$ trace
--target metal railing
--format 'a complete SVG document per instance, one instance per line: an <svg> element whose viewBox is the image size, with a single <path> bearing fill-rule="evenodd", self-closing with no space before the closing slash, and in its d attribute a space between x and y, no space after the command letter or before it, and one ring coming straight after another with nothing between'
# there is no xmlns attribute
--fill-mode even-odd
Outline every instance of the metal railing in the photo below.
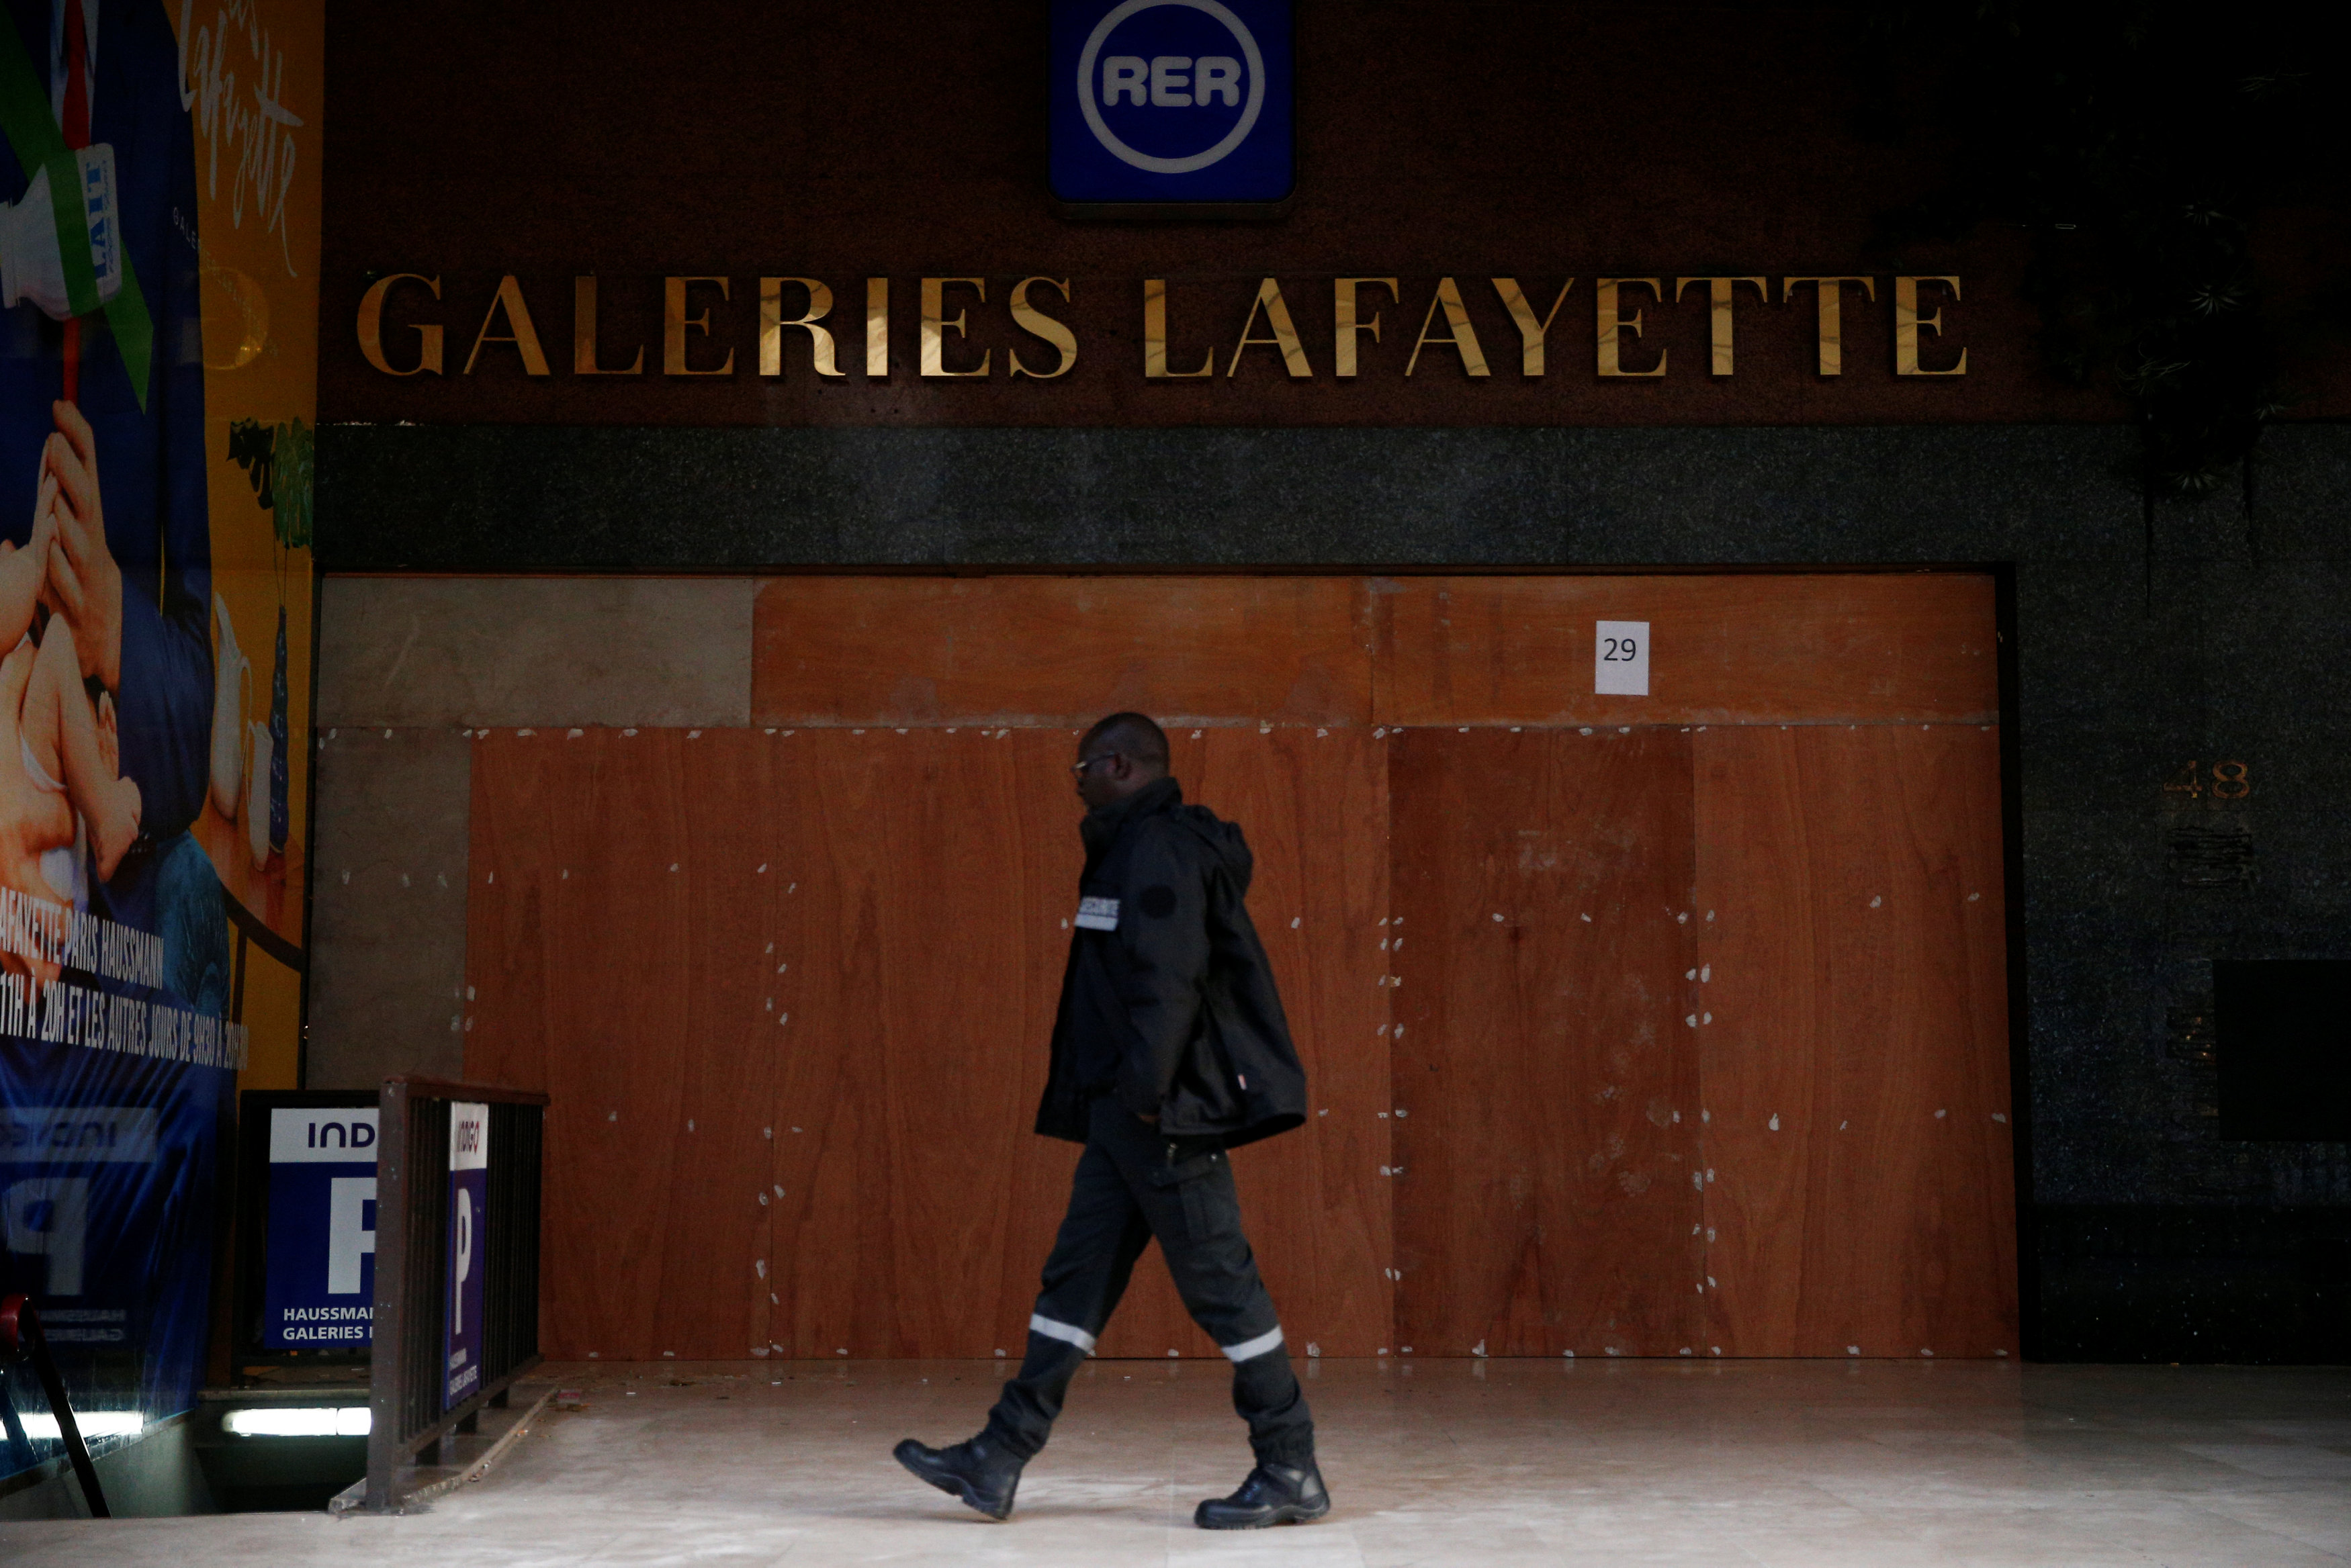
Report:
<svg viewBox="0 0 2351 1568"><path fill-rule="evenodd" d="M36 1307L26 1296L18 1293L0 1300L0 1417L5 1417L6 1438L27 1457L32 1453L30 1440L14 1407L7 1385L9 1371L20 1361L32 1365L59 1428L60 1438L93 1518L111 1517L96 1472L57 1366L49 1352Z"/></svg>
<svg viewBox="0 0 2351 1568"><path fill-rule="evenodd" d="M384 1512L397 1507L425 1447L474 1429L482 1408L505 1406L508 1386L539 1362L538 1330L544 1094L414 1077L386 1080L380 1099L370 1432L364 1507ZM483 1237L479 1377L460 1400L449 1398L451 1319L457 1286L453 1285L452 1108L465 1104L487 1106L487 1149L483 1216L460 1222Z"/></svg>

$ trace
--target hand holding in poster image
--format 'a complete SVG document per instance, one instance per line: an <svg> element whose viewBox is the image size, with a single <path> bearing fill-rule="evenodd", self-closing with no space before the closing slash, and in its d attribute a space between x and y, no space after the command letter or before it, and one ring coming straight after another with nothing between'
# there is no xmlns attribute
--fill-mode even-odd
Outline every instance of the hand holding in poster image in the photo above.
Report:
<svg viewBox="0 0 2351 1568"><path fill-rule="evenodd" d="M57 898L48 877L61 867L71 867L77 840L73 815L63 796L37 787L22 763L17 722L37 656L29 648L21 647L0 661L0 885L47 904ZM30 930L0 932L0 971L26 975L37 987L57 978L57 965L45 956L47 945ZM14 556L0 559L0 574L5 574Z"/></svg>
<svg viewBox="0 0 2351 1568"><path fill-rule="evenodd" d="M35 797L71 803L101 879L111 876L140 830L141 796L135 782L120 776L120 755L112 697L102 686L94 705L83 681L106 659L105 642L115 645L111 662L119 673L120 576L105 550L92 432L77 410L63 402L54 405L59 430L46 452L31 534L25 548L0 545L0 646L15 649L7 658L30 664L6 715L18 732L14 759ZM50 867L49 895L68 902L77 899L78 867L68 863ZM38 624L42 606L53 612Z"/></svg>
<svg viewBox="0 0 2351 1568"><path fill-rule="evenodd" d="M50 554L45 598L73 628L80 678L96 680L110 692L120 686L123 577L108 545L99 484L95 432L75 403L58 400L52 410L57 427L41 453L44 491L55 482L56 548Z"/></svg>

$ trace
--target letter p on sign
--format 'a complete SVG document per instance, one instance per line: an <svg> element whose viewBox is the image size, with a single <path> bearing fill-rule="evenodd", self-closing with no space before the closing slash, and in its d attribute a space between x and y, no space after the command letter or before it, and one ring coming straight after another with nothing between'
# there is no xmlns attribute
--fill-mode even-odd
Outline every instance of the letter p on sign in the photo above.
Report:
<svg viewBox="0 0 2351 1568"><path fill-rule="evenodd" d="M19 1180L0 1192L0 1234L4 1234L7 1251L47 1258L45 1293L53 1296L78 1295L82 1293L86 1239L89 1221L90 1182L80 1177L37 1177Z"/></svg>
<svg viewBox="0 0 2351 1568"><path fill-rule="evenodd" d="M358 1294L362 1285L361 1258L376 1251L375 1230L367 1221L366 1208L376 1200L377 1179L350 1177L330 1179L329 1214L327 1293L330 1294Z"/></svg>

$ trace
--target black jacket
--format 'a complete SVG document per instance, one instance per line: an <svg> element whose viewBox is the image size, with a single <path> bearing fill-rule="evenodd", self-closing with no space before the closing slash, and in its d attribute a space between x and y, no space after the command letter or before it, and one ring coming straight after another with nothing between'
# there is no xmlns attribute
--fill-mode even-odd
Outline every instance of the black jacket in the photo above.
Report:
<svg viewBox="0 0 2351 1568"><path fill-rule="evenodd" d="M1163 778L1113 807L1088 814L1081 826L1088 852L1052 1044L1050 1071L1035 1128L1041 1135L1084 1142L1088 1096L1081 1064L1088 1059L1115 1062L1114 1096L1130 1112L1157 1115L1162 1134L1237 1147L1295 1127L1306 1118L1305 1083L1266 954L1243 904L1254 862L1239 828L1184 800L1175 780Z"/></svg>

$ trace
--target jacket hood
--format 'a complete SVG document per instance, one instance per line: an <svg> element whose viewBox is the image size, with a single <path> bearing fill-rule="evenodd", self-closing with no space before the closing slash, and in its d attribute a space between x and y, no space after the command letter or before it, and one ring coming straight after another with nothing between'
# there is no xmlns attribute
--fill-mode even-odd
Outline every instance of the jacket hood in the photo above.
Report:
<svg viewBox="0 0 2351 1568"><path fill-rule="evenodd" d="M1196 836L1215 853L1234 881L1237 891L1247 893L1253 870L1253 857L1239 825L1221 819L1206 806L1179 804L1171 809L1170 816Z"/></svg>
<svg viewBox="0 0 2351 1568"><path fill-rule="evenodd" d="M1100 855L1129 823L1164 813L1172 823L1181 826L1207 847L1233 879L1236 888L1245 894L1252 878L1253 857L1239 826L1219 818L1207 807L1185 803L1179 784L1172 776L1158 779L1113 806L1089 812L1080 826L1081 834L1091 854Z"/></svg>

